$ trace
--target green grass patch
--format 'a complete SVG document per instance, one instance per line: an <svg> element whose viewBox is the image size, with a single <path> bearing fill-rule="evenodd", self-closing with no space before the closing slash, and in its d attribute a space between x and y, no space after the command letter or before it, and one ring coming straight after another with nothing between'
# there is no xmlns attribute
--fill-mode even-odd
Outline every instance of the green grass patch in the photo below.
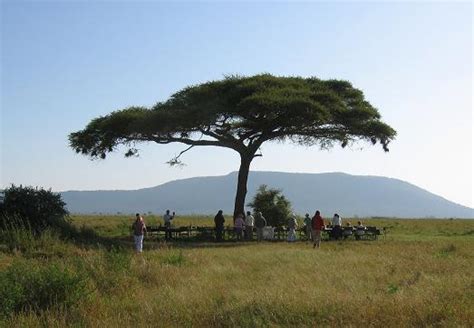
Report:
<svg viewBox="0 0 474 328"><path fill-rule="evenodd" d="M32 266L30 262L24 261L15 261L4 271L0 273L0 303L1 315L7 317L16 313L26 312L31 311L38 312L46 310L68 309L76 305L87 297L88 293L87 288L87 280L84 276L74 272L66 268L62 268L55 264L38 265Z"/></svg>
<svg viewBox="0 0 474 328"><path fill-rule="evenodd" d="M161 263L167 265L176 266L180 266L184 264L186 260L181 250L177 251L173 251L168 254L167 254L161 259Z"/></svg>

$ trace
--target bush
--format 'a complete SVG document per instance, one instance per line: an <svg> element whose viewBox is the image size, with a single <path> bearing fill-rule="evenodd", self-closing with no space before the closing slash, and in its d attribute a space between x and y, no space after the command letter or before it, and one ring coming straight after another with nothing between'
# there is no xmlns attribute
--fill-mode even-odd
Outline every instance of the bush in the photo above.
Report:
<svg viewBox="0 0 474 328"><path fill-rule="evenodd" d="M54 308L59 309L69 309L87 296L87 281L83 276L61 268L54 264L32 267L30 262L15 262L4 271L0 273L0 315L7 317L14 313L30 311L37 312Z"/></svg>
<svg viewBox="0 0 474 328"><path fill-rule="evenodd" d="M67 224L66 219L68 212L65 208L65 204L62 200L60 195L56 194L49 190L45 190L41 188L25 187L13 185L4 191L5 197L3 205L0 209L0 229L5 229L14 227L19 228L25 227L37 233L49 227L63 227ZM14 221L10 220L14 217Z"/></svg>
<svg viewBox="0 0 474 328"><path fill-rule="evenodd" d="M267 185L261 185L258 190L251 203L247 205L253 208L254 213L258 212L262 212L262 214L265 218L268 225L280 227L286 224L289 217L291 213L291 205L290 201L286 199L281 190L275 189L267 189Z"/></svg>

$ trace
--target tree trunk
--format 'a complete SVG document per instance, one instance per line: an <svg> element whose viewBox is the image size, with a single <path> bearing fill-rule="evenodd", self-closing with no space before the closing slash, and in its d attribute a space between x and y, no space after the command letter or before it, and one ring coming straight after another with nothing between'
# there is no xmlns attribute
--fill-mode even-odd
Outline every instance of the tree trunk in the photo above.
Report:
<svg viewBox="0 0 474 328"><path fill-rule="evenodd" d="M237 185L237 189L234 208L234 220L237 214L245 214L244 212L245 204L245 200L247 192L247 184L250 167L251 162L254 157L251 155L241 154L241 162L239 170Z"/></svg>

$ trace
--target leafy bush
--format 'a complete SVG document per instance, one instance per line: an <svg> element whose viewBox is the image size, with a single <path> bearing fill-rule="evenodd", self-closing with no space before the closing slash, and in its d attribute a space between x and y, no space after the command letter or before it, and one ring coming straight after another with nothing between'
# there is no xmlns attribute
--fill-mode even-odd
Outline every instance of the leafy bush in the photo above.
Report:
<svg viewBox="0 0 474 328"><path fill-rule="evenodd" d="M0 209L0 228L5 229L14 227L19 228L25 227L32 230L36 233L40 232L49 227L64 227L67 223L65 219L69 212L65 208L65 204L62 200L60 195L56 194L49 190L45 190L41 188L26 187L13 185L4 191L5 195L4 203Z"/></svg>
<svg viewBox="0 0 474 328"><path fill-rule="evenodd" d="M0 315L6 317L16 312L33 311L37 312L53 308L62 309L69 309L83 299L88 295L86 278L82 275L65 270L54 264L43 266L32 266L30 262L26 262L18 261L9 266L6 270L0 273Z"/></svg>
<svg viewBox="0 0 474 328"><path fill-rule="evenodd" d="M267 225L275 226L279 227L285 225L291 213L291 204L282 193L282 191L277 189L267 189L267 185L261 185L258 190L254 197L252 202L247 205L253 208L254 213L261 212L267 221Z"/></svg>

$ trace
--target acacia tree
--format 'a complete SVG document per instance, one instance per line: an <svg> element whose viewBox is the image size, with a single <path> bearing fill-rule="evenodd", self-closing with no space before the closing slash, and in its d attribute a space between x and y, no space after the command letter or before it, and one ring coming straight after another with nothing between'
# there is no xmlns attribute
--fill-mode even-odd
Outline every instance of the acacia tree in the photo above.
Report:
<svg viewBox="0 0 474 328"><path fill-rule="evenodd" d="M181 155L196 146L218 146L235 150L240 156L240 164L235 201L234 214L243 213L250 165L254 158L262 155L257 152L263 143L269 141L289 141L297 144L309 146L317 145L321 148L329 148L338 142L342 147L359 140L366 140L373 144L380 143L386 152L390 141L395 137L396 131L382 121L378 110L365 100L363 92L355 88L348 81L295 77L278 77L266 74L249 77L230 76L218 81L213 81L185 88L172 95L167 101L158 103L151 108L139 107L126 108L92 120L84 129L69 135L70 146L77 152L95 158L105 159L107 153L115 151L120 145L126 146L125 157L138 155L136 144L142 142L154 142L158 144L180 143L189 146L168 162L172 164L179 164Z"/></svg>

